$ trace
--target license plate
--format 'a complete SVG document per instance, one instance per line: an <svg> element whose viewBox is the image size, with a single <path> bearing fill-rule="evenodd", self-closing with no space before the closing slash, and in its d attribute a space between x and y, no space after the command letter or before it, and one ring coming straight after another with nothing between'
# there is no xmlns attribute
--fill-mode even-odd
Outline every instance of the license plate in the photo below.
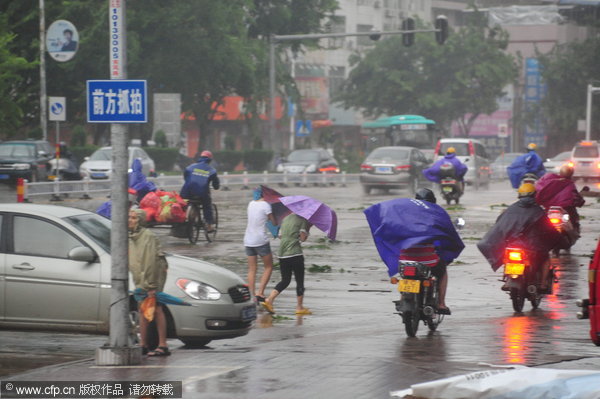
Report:
<svg viewBox="0 0 600 399"><path fill-rule="evenodd" d="M241 316L242 320L246 321L251 320L255 320L257 312L256 311L256 306L252 305L254 306L249 306L242 309L242 313Z"/></svg>
<svg viewBox="0 0 600 399"><path fill-rule="evenodd" d="M0 174L0 179L4 179L2 180L9 179L10 177L10 176L6 174Z"/></svg>
<svg viewBox="0 0 600 399"><path fill-rule="evenodd" d="M523 275L524 273L525 265L522 263L506 263L505 266L505 274L510 275Z"/></svg>
<svg viewBox="0 0 600 399"><path fill-rule="evenodd" d="M588 166L592 165L592 162L587 162L581 161L578 163L582 166Z"/></svg>
<svg viewBox="0 0 600 399"><path fill-rule="evenodd" d="M403 279L405 280L400 280L398 284L398 291L402 292L413 293L419 293L420 291L420 280L413 280Z"/></svg>
<svg viewBox="0 0 600 399"><path fill-rule="evenodd" d="M104 173L92 173L91 176L93 178L105 178L107 175Z"/></svg>
<svg viewBox="0 0 600 399"><path fill-rule="evenodd" d="M452 187L446 186L442 188L442 190L444 193L448 193L452 192L453 188L452 190Z"/></svg>
<svg viewBox="0 0 600 399"><path fill-rule="evenodd" d="M376 167L376 172L379 173L383 173L387 174L392 173L391 167Z"/></svg>

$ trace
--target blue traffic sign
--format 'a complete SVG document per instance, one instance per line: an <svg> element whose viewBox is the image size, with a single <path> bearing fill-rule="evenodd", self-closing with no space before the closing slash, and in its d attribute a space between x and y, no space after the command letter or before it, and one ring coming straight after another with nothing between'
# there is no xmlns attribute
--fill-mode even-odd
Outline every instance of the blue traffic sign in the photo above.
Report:
<svg viewBox="0 0 600 399"><path fill-rule="evenodd" d="M295 132L297 137L304 137L310 135L312 132L312 121L310 120L297 120L296 123L295 128Z"/></svg>
<svg viewBox="0 0 600 399"><path fill-rule="evenodd" d="M89 123L147 123L147 93L145 80L89 80L87 83L87 119Z"/></svg>

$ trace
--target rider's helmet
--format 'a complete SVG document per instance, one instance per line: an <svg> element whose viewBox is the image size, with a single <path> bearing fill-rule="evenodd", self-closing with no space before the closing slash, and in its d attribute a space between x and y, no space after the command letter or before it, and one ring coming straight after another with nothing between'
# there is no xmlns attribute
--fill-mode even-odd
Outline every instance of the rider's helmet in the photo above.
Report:
<svg viewBox="0 0 600 399"><path fill-rule="evenodd" d="M455 154L456 151L454 147L450 147L446 150L446 154Z"/></svg>
<svg viewBox="0 0 600 399"><path fill-rule="evenodd" d="M574 172L574 168L571 166L567 164L565 164L560 168L559 175L562 177L567 178L571 178Z"/></svg>
<svg viewBox="0 0 600 399"><path fill-rule="evenodd" d="M211 160L213 159L213 155L211 151L205 150L201 152L200 157L204 157L209 159Z"/></svg>
<svg viewBox="0 0 600 399"><path fill-rule="evenodd" d="M417 199L425 201L436 204L436 198L432 190L431 190L427 188L422 188L417 191L415 197Z"/></svg>
<svg viewBox="0 0 600 399"><path fill-rule="evenodd" d="M529 143L527 146L527 150L530 151L532 151L536 149L537 147L538 146L534 143Z"/></svg>
<svg viewBox="0 0 600 399"><path fill-rule="evenodd" d="M518 197L520 198L524 197L535 196L536 190L534 185L530 183L523 183L518 189Z"/></svg>

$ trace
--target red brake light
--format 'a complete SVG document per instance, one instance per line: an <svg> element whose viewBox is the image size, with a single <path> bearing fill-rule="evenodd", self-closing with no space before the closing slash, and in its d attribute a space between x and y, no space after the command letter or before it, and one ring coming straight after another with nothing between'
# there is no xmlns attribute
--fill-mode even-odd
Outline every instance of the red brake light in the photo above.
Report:
<svg viewBox="0 0 600 399"><path fill-rule="evenodd" d="M401 273L405 276L416 276L416 267L414 266L405 266L403 269L403 273Z"/></svg>
<svg viewBox="0 0 600 399"><path fill-rule="evenodd" d="M437 155L439 155L439 152L441 147L441 143L439 140L436 145L434 154Z"/></svg>
<svg viewBox="0 0 600 399"><path fill-rule="evenodd" d="M472 141L469 141L469 145L468 143L469 149L469 154L472 156L476 155L475 154L474 145Z"/></svg>
<svg viewBox="0 0 600 399"><path fill-rule="evenodd" d="M412 165L399 165L394 168L397 170L410 170L411 166Z"/></svg>
<svg viewBox="0 0 600 399"><path fill-rule="evenodd" d="M525 255L523 250L514 248L507 248L505 251L505 259L509 261L522 261L525 259Z"/></svg>
<svg viewBox="0 0 600 399"><path fill-rule="evenodd" d="M592 142L588 141L583 141L579 144L582 146L592 146L593 144Z"/></svg>
<svg viewBox="0 0 600 399"><path fill-rule="evenodd" d="M367 164L361 164L360 169L361 167L361 171L368 171L373 170L373 167L371 165Z"/></svg>
<svg viewBox="0 0 600 399"><path fill-rule="evenodd" d="M561 223L561 219L557 218L550 218L550 222L553 224L559 224Z"/></svg>

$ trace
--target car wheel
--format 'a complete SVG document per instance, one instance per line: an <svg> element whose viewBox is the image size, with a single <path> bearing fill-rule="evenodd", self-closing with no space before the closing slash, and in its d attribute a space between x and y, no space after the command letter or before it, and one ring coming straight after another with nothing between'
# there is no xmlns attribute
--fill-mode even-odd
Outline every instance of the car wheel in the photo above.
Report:
<svg viewBox="0 0 600 399"><path fill-rule="evenodd" d="M210 343L212 339L205 339L194 337L184 338L186 337L181 337L180 339L187 347L192 348L199 348L204 347Z"/></svg>

